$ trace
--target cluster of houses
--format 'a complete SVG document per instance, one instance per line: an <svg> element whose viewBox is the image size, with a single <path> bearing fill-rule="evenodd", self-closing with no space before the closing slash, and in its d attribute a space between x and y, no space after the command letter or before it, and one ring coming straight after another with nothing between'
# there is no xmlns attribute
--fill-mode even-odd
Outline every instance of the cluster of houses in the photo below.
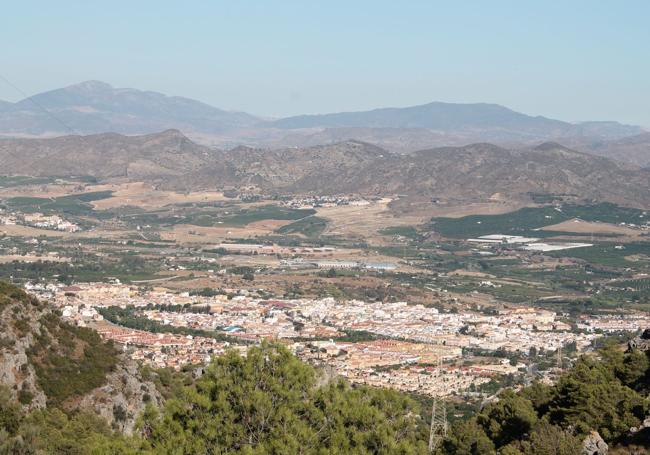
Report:
<svg viewBox="0 0 650 455"><path fill-rule="evenodd" d="M81 228L76 224L64 219L57 215L45 215L41 213L24 214L12 213L4 213L0 212L0 225L22 225L39 228L70 232L78 232Z"/></svg>

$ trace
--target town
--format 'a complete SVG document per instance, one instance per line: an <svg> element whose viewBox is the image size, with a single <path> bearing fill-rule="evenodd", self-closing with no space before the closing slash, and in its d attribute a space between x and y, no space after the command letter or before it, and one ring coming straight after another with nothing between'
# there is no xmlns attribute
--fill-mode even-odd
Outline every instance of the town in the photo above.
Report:
<svg viewBox="0 0 650 455"><path fill-rule="evenodd" d="M34 284L25 285L29 291L54 303L65 319L76 325L93 327L106 339L111 340L136 359L158 367L180 368L186 365L200 365L230 349L246 350L249 345L272 339L284 344L303 360L327 368L353 382L398 389L425 395L444 396L474 392L497 377L519 374L528 367L521 360L544 352L553 354L569 347L578 352L587 351L593 341L606 332L634 331L650 324L650 314L639 312L629 312L608 316L580 316L573 325L567 318L548 310L514 305L489 314L463 308L456 311L441 311L433 307L403 302L366 302L357 300L317 299L264 299L250 296L246 290L231 290L226 294L204 296L119 284L85 283L71 286ZM148 321L157 333L107 320L115 310L127 311L132 320ZM540 372L540 379L552 380L553 371Z"/></svg>

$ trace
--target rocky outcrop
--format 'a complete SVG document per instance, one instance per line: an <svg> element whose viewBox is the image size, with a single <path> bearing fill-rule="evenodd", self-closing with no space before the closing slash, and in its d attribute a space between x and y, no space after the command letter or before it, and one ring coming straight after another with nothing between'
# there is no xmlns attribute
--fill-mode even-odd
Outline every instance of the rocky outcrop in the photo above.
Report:
<svg viewBox="0 0 650 455"><path fill-rule="evenodd" d="M148 404L160 406L163 400L155 385L150 381L144 379L141 374L138 365L130 359L122 359L115 371L108 375L106 384L85 395L78 405L79 408L92 411L103 417L116 430L129 434L133 432L137 418Z"/></svg>
<svg viewBox="0 0 650 455"><path fill-rule="evenodd" d="M591 431L585 439L583 443L583 449L581 455L606 455L609 449L607 444L602 438L599 433L595 431Z"/></svg>
<svg viewBox="0 0 650 455"><path fill-rule="evenodd" d="M650 351L650 329L645 329L640 336L628 341L628 347L627 351L630 352L636 349L646 351Z"/></svg>
<svg viewBox="0 0 650 455"><path fill-rule="evenodd" d="M137 417L149 403L155 406L161 405L163 400L154 383L143 377L136 363L120 354L109 344L103 342L96 332L71 326L62 321L53 307L28 295L18 288L0 282L0 386L8 390L12 399L20 403L25 410L40 409L50 405L56 405L68 410L83 409L93 411L105 418L114 429L127 433L133 432Z"/></svg>

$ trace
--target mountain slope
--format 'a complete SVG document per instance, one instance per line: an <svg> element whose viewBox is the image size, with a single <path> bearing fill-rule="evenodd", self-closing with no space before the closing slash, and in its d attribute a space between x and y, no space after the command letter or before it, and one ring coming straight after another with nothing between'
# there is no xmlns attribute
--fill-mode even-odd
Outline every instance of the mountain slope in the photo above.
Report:
<svg viewBox="0 0 650 455"><path fill-rule="evenodd" d="M15 103L0 102L0 135L19 137L53 137L71 133L94 134L111 132L130 135L148 134L167 129L176 129L202 143L223 148L230 148L241 144L268 148L303 147L355 140L367 142L400 153L441 146L457 146L480 142L505 144L537 142L565 138L570 145L575 142L611 140L642 133L642 128L613 122L568 123L539 116L529 116L496 104L459 104L438 102L402 108L384 108L361 112L347 112L319 115L304 115L269 121L241 112L224 111L192 99L127 88L115 88L100 81L87 81L74 85L41 93Z"/></svg>
<svg viewBox="0 0 650 455"><path fill-rule="evenodd" d="M66 409L84 409L99 414L122 431L131 432L135 424L135 419L148 401L160 402L161 398L153 383L143 380L135 363L119 355L113 346L102 341L97 333L89 329L72 326L62 321L53 307L30 296L18 288L0 281L0 387L8 389L11 397L29 409L41 409L51 406L56 406Z"/></svg>
<svg viewBox="0 0 650 455"><path fill-rule="evenodd" d="M123 177L151 179L191 172L204 165L210 151L205 147L195 144L176 130L169 130L161 133L142 136L126 136L110 133L87 136L65 136L48 139L0 139L0 160L3 164L1 172L14 174L44 176L88 175L100 178Z"/></svg>
<svg viewBox="0 0 650 455"><path fill-rule="evenodd" d="M590 153L602 156L619 161L632 163L642 167L650 167L650 133L643 133L638 135L612 140L590 142L579 146L583 150Z"/></svg>
<svg viewBox="0 0 650 455"><path fill-rule="evenodd" d="M371 196L401 196L405 203L428 203L437 200L460 204L497 198L529 202L529 193L549 193L567 195L576 200L606 201L645 208L650 206L650 170L571 150L555 143L546 143L534 148L505 148L483 143L460 147L447 147L424 150L405 155L393 154L373 145L358 141L349 141L322 146L268 150L240 147L227 151L214 150L194 143L177 131L170 130L158 134L134 137L108 134L81 137L72 136L50 139L0 139L0 159L3 163L3 173L42 176L91 175L101 179L117 177L137 181L147 181L182 190L255 187L264 194L337 194L356 193Z"/></svg>
<svg viewBox="0 0 650 455"><path fill-rule="evenodd" d="M260 120L246 113L224 111L188 98L168 96L155 92L124 88L115 88L105 83L97 81L87 81L75 85L38 94L8 106L0 107L0 122L2 134L27 134L38 135L56 133L69 133L68 126L77 132L86 134L91 133L116 132L127 134L143 134L173 128L190 132L195 131L219 133L230 129L253 125Z"/></svg>
<svg viewBox="0 0 650 455"><path fill-rule="evenodd" d="M315 193L361 193L381 196L401 194L410 202L422 202L434 199L460 203L486 200L497 194L506 199L528 199L528 193L570 194L580 199L604 200L624 204L647 206L650 200L647 190L650 185L650 172L570 150L550 142L534 149L511 150L488 144L478 144L462 147L451 147L427 150L404 156L392 155L388 153L378 154L375 159L349 165L329 166L322 158L312 165L314 170L299 175L293 174L293 179L274 183L274 188L296 193L308 192ZM294 149L284 152L283 161L293 161L292 155L302 154Z"/></svg>
<svg viewBox="0 0 650 455"><path fill-rule="evenodd" d="M459 104L435 102L428 104L402 108L385 108L359 112L347 112L319 115L305 115L287 118L271 122L272 127L287 129L324 128L425 129L440 133L452 134L452 140L459 136L466 136L473 141L527 141L535 139L588 134L595 137L620 137L641 132L640 128L619 124L615 122L588 122L581 124L573 124L539 116L535 117L516 112L500 105L483 103L471 104Z"/></svg>

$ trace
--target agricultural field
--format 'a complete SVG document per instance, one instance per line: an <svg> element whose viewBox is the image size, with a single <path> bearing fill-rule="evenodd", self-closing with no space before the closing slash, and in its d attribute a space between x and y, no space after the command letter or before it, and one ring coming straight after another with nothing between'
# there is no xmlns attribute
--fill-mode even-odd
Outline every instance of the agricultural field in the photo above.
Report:
<svg viewBox="0 0 650 455"><path fill-rule="evenodd" d="M232 271L244 267L251 271L256 285L278 295L345 296L352 298L402 298L444 308L460 301L488 308L497 305L522 304L574 308L585 303L596 290L600 294L596 307L608 306L617 291L635 305L643 305L649 294L645 286L608 286L609 282L631 283L632 276L650 270L650 248L644 231L635 226L645 222L646 212L608 204L513 207L502 204L477 204L460 207L435 207L416 216L399 216L392 210L392 199L375 200L367 204L309 208L291 208L274 199L227 196L219 192L176 192L139 183L115 183L95 185L91 181L17 178L2 181L6 187L0 191L0 204L7 212L57 214L80 224L80 232L64 232L17 224L0 226L0 272L18 281L49 275L65 282L90 281L150 282L179 290L214 286L235 287L251 284ZM469 238L496 233L529 236L551 241L587 241L595 246L544 253L505 248L487 249L465 242ZM296 267L291 264L319 260L394 264L393 272L356 269L335 271ZM224 243L258 244L273 248L264 254L227 253L216 247ZM309 248L327 248L325 253L311 254ZM378 277L391 291L379 289ZM428 218L431 213L448 215Z"/></svg>
<svg viewBox="0 0 650 455"><path fill-rule="evenodd" d="M552 236L553 232L540 230L550 226L576 219L592 222L615 224L623 223L630 224L641 224L650 220L650 216L644 210L622 207L608 203L592 205L562 205L558 207L526 207L513 212L495 215L473 215L457 218L433 218L430 223L429 228L436 233L446 237L457 238L468 238L497 233L504 234L528 236ZM565 234L572 231L561 229ZM583 230L577 234L584 234Z"/></svg>

